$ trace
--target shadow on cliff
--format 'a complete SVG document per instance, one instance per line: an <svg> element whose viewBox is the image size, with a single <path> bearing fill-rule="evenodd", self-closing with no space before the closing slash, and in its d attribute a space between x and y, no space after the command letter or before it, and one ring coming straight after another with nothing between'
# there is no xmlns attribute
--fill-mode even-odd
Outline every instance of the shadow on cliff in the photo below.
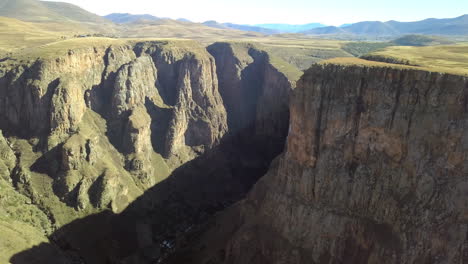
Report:
<svg viewBox="0 0 468 264"><path fill-rule="evenodd" d="M60 228L50 236L51 243L45 243L17 254L10 259L11 264L40 263L88 263L164 263L156 261L175 249L188 243L189 237L197 234L213 214L242 199L257 180L265 174L273 158L282 152L285 140L265 139L256 141L252 135L253 128L249 127L234 135L226 136L219 146L176 169L167 179L148 190L118 215L107 211L76 220Z"/></svg>

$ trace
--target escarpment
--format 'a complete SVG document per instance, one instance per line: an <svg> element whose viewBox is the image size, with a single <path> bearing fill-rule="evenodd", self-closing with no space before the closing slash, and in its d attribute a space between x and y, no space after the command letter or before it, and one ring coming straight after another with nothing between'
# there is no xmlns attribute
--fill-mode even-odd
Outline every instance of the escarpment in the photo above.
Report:
<svg viewBox="0 0 468 264"><path fill-rule="evenodd" d="M62 183L55 189L68 195L78 188L85 188L106 171L124 171L122 178L127 178L127 182L135 181L134 189L145 190L168 175L170 169L166 166L158 168L152 164L163 163L163 157L169 160L170 167L176 167L217 144L227 129L225 112L217 87L214 59L200 49L195 53L162 42L157 43L87 48L53 59L40 59L28 65L17 65L1 79L1 103L2 127L10 135L37 139L36 149L51 155L43 160L56 165L39 164L35 167L49 167L46 172ZM174 63L176 75L171 92L176 96L170 106L166 104L165 92L161 97L159 90L169 89L160 85L156 64ZM166 143L157 148L152 147L151 119L157 119L154 108L161 109L168 123L158 136ZM151 52L139 52L142 45L148 45L156 53L165 53L168 57L153 57L158 60L170 60L154 62ZM142 193L135 191L132 200ZM62 162L56 160L57 156L61 156ZM194 133L201 129L205 133ZM85 184L85 177L91 182ZM116 154L108 153L109 149Z"/></svg>
<svg viewBox="0 0 468 264"><path fill-rule="evenodd" d="M401 67L328 64L318 64L307 70L293 93L290 106L291 118L286 150L273 164L268 173L258 182L245 200L221 215L216 226L202 237L201 242L191 252L197 263L261 263L467 263L467 259L468 171L468 137L466 130L468 123L467 100L468 82L465 77L422 71Z"/></svg>
<svg viewBox="0 0 468 264"><path fill-rule="evenodd" d="M22 223L34 232L19 234L27 242L2 255L11 256L10 263L23 263L34 259L38 263L63 263L80 261L86 263L155 262L189 241L192 233L209 220L214 213L241 199L256 180L264 174L274 156L282 152L289 122L288 99L295 82L275 66L267 53L251 45L218 43L207 49L192 41L116 41L108 45L84 45L68 49L52 44L41 48L31 56L2 62L0 80L0 129L4 131L5 139L0 136L0 176L8 191L20 196L19 201L26 204L42 223ZM0 196L1 204L10 196ZM13 256L14 251L26 250ZM223 57L229 57L229 61L223 62ZM37 246L29 251L24 249Z"/></svg>
<svg viewBox="0 0 468 264"><path fill-rule="evenodd" d="M295 86L295 78L288 78L287 74L279 71L277 66L273 64L271 56L266 52L251 44L239 43L216 43L208 47L208 51L216 58L220 92L223 97L228 115L229 132L231 136L237 138L237 142L249 144L254 143L270 160L278 155L284 147L284 140L287 134L289 117L289 95Z"/></svg>

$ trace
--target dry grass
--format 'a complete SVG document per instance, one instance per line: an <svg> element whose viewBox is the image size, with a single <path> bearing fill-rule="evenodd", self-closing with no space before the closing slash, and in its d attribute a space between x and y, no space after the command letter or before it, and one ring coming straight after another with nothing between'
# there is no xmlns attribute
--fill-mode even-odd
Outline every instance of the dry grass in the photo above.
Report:
<svg viewBox="0 0 468 264"><path fill-rule="evenodd" d="M416 65L431 71L438 72L443 72L461 75L468 75L468 44L464 43L462 43L455 45L436 46L420 47L415 47L399 46L389 47L383 50L374 52L370 54L380 56L408 60L411 65Z"/></svg>
<svg viewBox="0 0 468 264"><path fill-rule="evenodd" d="M356 58L335 58L324 61L322 61L321 64L334 64L348 66L353 66L376 67L384 68L407 69L420 70L432 72L447 73L451 74L458 75L468 76L468 70L464 69L456 68L452 69L446 68L434 67L416 66L396 64L381 62L367 60Z"/></svg>
<svg viewBox="0 0 468 264"><path fill-rule="evenodd" d="M191 39L201 42L206 46L218 41L231 41L257 43L262 44L267 51L284 61L293 65L297 68L303 70L307 68L312 64L328 58L352 56L341 49L343 42L307 37L294 34L275 36L265 36L259 33L227 29L221 29L208 27L201 24L180 22L169 20L162 21L121 25L107 31L111 35L116 35L126 40L131 39L147 40L158 39ZM48 54L61 46L72 45L71 49L79 45L90 44L94 41L89 42L85 40L70 40L73 36L88 33L93 25L84 23L63 22L59 23L53 21L43 22L24 22L19 20L7 18L0 18L0 54L10 51L15 51L28 54ZM38 51L29 51L38 47ZM99 39L105 43L109 40Z"/></svg>
<svg viewBox="0 0 468 264"><path fill-rule="evenodd" d="M60 34L44 30L34 23L25 22L15 19L3 17L0 17L0 49L7 51L11 51L16 49L20 49L24 48L37 46L56 41L60 39Z"/></svg>
<svg viewBox="0 0 468 264"><path fill-rule="evenodd" d="M327 59L338 57L351 57L352 55L346 52L341 47L343 42L339 41L310 38L299 38L293 34L291 37L268 37L260 39L252 39L251 42L256 42L262 44L265 50L277 57L301 70L304 70L308 68L313 64Z"/></svg>

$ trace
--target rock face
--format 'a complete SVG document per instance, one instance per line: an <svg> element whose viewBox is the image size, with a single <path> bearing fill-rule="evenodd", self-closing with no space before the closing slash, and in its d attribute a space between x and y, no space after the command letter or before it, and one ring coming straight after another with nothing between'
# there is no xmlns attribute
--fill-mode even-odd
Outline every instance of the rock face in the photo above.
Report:
<svg viewBox="0 0 468 264"><path fill-rule="evenodd" d="M267 175L259 181L246 199L219 218L222 225L204 235L204 245L218 241L213 247L219 249L209 257L201 258L199 264L210 259L216 263L453 263L467 263L468 205L467 155L468 151L468 80L463 77L408 69L324 64L312 66L300 80L291 100L291 119L286 151L275 161ZM228 239L225 247L219 246L219 232L224 232Z"/></svg>
<svg viewBox="0 0 468 264"><path fill-rule="evenodd" d="M224 100L228 116L229 134L234 137L238 137L241 142L255 143L268 156L270 160L278 155L283 149L289 122L289 95L295 86L295 78L289 78L271 63L271 58L269 54L251 44L233 43L215 43L207 48L216 60L220 92Z"/></svg>
<svg viewBox="0 0 468 264"><path fill-rule="evenodd" d="M38 138L36 149L49 154L49 158L44 158L40 167L49 167L44 172L57 179L55 183L56 193L73 205L84 208L90 197L80 201L80 194L84 195L98 178L110 171L119 172L125 180L120 185L136 182L120 191L129 194L119 208L123 207L147 189L167 176L170 170L192 159L216 145L227 130L226 112L217 85L215 60L194 42L185 43L154 42L150 43L123 44L107 47L86 47L77 51L70 50L67 54L55 59L39 59L29 65L20 64L4 74L0 81L0 105L2 121L0 126L10 134L26 138ZM169 67L174 79L167 80L165 74ZM156 133L151 132L153 126L159 126ZM61 163L57 164L57 156L61 157ZM168 167L162 157L167 159Z"/></svg>
<svg viewBox="0 0 468 264"><path fill-rule="evenodd" d="M133 263L151 263L173 251L186 241L193 230L210 219L211 215L241 199L251 187L266 171L272 159L283 150L289 122L288 100L295 82L277 68L267 53L251 45L218 43L207 49L193 41L152 41L144 42L111 40L112 44L97 44L90 39L68 50L56 44L38 49L31 60L0 61L0 127L5 133L0 138L0 184L29 204L30 210L39 220L23 224L33 231L18 236L29 242L17 247L17 251L36 246L30 251L12 256L12 252L4 252L0 239L0 255L10 262L65 263L67 259L74 263ZM0 220L0 229L7 225ZM36 252L50 252L43 256ZM3 197L0 189L0 204Z"/></svg>

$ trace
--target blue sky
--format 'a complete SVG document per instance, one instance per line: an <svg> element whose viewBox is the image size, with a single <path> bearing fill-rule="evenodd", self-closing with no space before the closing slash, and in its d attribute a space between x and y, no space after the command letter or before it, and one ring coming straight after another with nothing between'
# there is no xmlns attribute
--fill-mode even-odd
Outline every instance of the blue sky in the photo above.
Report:
<svg viewBox="0 0 468 264"><path fill-rule="evenodd" d="M432 17L437 18L446 18L459 16L468 13L468 0L394 0L390 1L368 0L323 0L319 1L315 0L55 0L73 3L100 15L117 12L138 14L147 13L157 16L175 18L186 18L196 22L202 22L208 20L216 20L220 22L230 22L246 24L269 23L283 23L298 24L318 22L330 25L338 25L362 21L387 21L392 19L402 21L414 21Z"/></svg>

